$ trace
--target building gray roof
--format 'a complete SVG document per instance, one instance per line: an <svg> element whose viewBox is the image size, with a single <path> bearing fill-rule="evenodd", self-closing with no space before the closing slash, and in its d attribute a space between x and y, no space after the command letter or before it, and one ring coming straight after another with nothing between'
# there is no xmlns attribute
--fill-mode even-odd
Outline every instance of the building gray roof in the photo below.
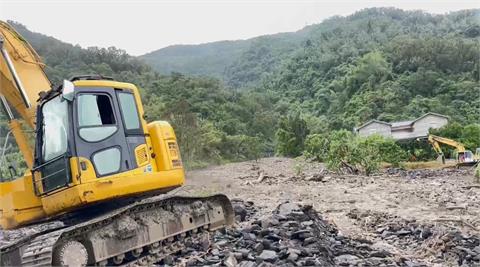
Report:
<svg viewBox="0 0 480 267"><path fill-rule="evenodd" d="M414 121L410 120L408 121L393 122L391 123L392 127L392 128L399 127L411 126L413 122Z"/></svg>
<svg viewBox="0 0 480 267"><path fill-rule="evenodd" d="M388 125L392 127L393 128L397 128L410 127L417 121L429 115L437 116L442 117L449 119L449 117L445 115L440 114L431 112L429 112L413 120L402 121L396 122L392 122L390 123L374 119L371 120L367 122L356 128L355 127L355 131L357 131L372 123L378 123Z"/></svg>
<svg viewBox="0 0 480 267"><path fill-rule="evenodd" d="M449 119L449 117L445 115L440 114L432 112L429 112L425 114L412 121L413 124L414 122L419 120L429 115L437 116L439 117L443 117L447 119Z"/></svg>
<svg viewBox="0 0 480 267"><path fill-rule="evenodd" d="M364 128L364 127L373 123L376 123L383 124L391 126L391 124L387 122L382 121L374 119L373 119L369 121L354 129L357 131L362 128Z"/></svg>

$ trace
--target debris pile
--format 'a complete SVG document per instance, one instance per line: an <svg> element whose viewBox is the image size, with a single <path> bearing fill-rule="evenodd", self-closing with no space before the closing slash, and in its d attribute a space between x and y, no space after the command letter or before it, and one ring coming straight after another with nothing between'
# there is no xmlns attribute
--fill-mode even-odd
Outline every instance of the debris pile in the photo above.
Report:
<svg viewBox="0 0 480 267"><path fill-rule="evenodd" d="M350 239L339 234L335 227L327 222L310 206L303 206L287 202L278 206L273 215L262 219L253 219L238 226L238 227L213 234L211 249L203 253L196 249L180 256L190 259L185 265L195 266L201 265L239 266L244 267L259 266L376 266L384 264L391 265L398 265L393 259L392 254L382 249L375 249L369 241ZM246 217L253 218L252 214L248 214L247 210L241 202L236 201L234 206L241 206L235 211L242 211L239 215L243 217L244 211L247 211Z"/></svg>
<svg viewBox="0 0 480 267"><path fill-rule="evenodd" d="M416 179L433 178L446 176L449 177L453 175L468 175L473 171L469 169L441 168L443 169L425 169L407 170L400 168L389 168L385 170L386 174L390 176L398 176L407 178L412 179Z"/></svg>
<svg viewBox="0 0 480 267"><path fill-rule="evenodd" d="M372 233L376 240L381 240L390 245L390 248L399 248L405 251L413 251L416 256L423 259L427 259L432 263L447 263L451 266L475 266L480 265L480 236L478 234L468 234L460 232L457 228L440 225L426 224L420 223L415 220L407 220L402 218L398 218L385 213L369 211L361 211L354 209L347 214L348 217L357 220L357 224L365 228Z"/></svg>

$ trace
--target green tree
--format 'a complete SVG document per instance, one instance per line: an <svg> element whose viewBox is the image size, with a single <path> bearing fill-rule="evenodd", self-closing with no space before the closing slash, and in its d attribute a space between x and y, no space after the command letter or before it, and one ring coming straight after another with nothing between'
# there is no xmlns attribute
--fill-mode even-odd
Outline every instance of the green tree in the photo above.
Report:
<svg viewBox="0 0 480 267"><path fill-rule="evenodd" d="M304 150L304 143L307 136L309 132L307 125L305 121L298 112L297 112L281 118L280 120L278 129L276 133L277 141L277 151L278 155L291 156L295 157L301 155Z"/></svg>

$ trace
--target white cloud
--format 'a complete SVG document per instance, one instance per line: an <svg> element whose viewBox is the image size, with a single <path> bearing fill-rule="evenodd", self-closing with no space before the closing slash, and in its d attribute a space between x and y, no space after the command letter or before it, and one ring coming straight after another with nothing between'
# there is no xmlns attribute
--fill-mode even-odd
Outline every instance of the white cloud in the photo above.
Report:
<svg viewBox="0 0 480 267"><path fill-rule="evenodd" d="M14 20L26 25L29 29L46 34L67 42L84 46L98 46L103 47L114 46L124 49L131 54L138 55L173 44L192 44L224 40L244 39L264 34L298 30L306 25L320 22L324 19L334 15L347 15L363 8L389 6L405 9L419 9L435 13L443 13L462 9L479 7L478 1L410 0L383 0L347 1L343 0L329 1L286 1L250 0L240 1L236 0L162 1L150 1L146 0L134 1L53 0L33 1L18 0L12 1L0 0L0 20Z"/></svg>

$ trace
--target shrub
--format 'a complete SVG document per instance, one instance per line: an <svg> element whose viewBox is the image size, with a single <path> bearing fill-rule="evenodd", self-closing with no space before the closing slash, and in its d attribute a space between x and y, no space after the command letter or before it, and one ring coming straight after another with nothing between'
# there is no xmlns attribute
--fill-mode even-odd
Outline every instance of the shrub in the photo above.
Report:
<svg viewBox="0 0 480 267"><path fill-rule="evenodd" d="M326 134L310 134L312 135L308 135L305 141L305 149L304 153L305 157L309 159L313 159L320 162L325 161L328 155L329 148L330 144L329 136Z"/></svg>
<svg viewBox="0 0 480 267"><path fill-rule="evenodd" d="M363 137L355 136L350 132L343 130L341 131L333 132L330 137L330 143L327 154L327 165L330 169L339 170L343 167L348 166L361 171L367 175L369 175L377 171L380 167L381 162L387 162L397 166L400 162L406 158L406 154L393 139L388 139L378 135Z"/></svg>
<svg viewBox="0 0 480 267"><path fill-rule="evenodd" d="M394 139L390 138L386 138L382 136L378 135L372 135L367 138L372 145L376 147L377 152L381 157L381 161L384 162L390 163L397 168L401 161L407 160L408 155L395 141Z"/></svg>
<svg viewBox="0 0 480 267"><path fill-rule="evenodd" d="M342 167L343 163L352 163L353 160L352 155L354 147L355 146L353 140L354 136L351 132L344 130L338 130L340 131L335 131L331 133L330 138L330 143L327 156L326 162L329 169L339 170Z"/></svg>

